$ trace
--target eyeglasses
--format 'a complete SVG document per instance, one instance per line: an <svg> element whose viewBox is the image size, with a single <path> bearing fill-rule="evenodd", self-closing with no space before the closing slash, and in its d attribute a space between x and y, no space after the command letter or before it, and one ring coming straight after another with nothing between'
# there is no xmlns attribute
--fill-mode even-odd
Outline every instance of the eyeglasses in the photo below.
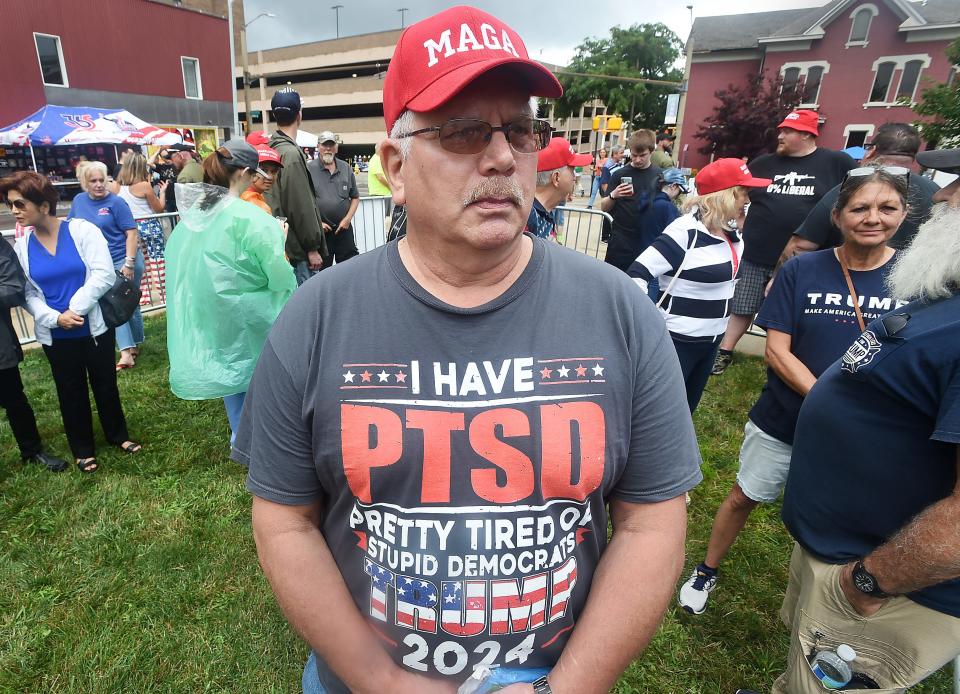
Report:
<svg viewBox="0 0 960 694"><path fill-rule="evenodd" d="M458 154L475 154L481 152L489 145L494 132L502 132L513 150L519 153L532 153L543 149L549 144L553 130L548 121L532 118L521 118L496 127L487 122L477 119L451 119L442 125L421 129L397 136L403 138L436 131L441 147L446 150Z"/></svg>
<svg viewBox="0 0 960 694"><path fill-rule="evenodd" d="M24 210L27 208L27 200L20 198L12 201L8 200L6 202L11 209Z"/></svg>

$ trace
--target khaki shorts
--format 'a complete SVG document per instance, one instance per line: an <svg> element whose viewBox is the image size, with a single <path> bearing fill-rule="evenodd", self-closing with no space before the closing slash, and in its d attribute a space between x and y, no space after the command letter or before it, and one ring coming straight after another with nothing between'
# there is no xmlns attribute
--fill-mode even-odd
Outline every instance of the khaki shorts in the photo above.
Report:
<svg viewBox="0 0 960 694"><path fill-rule="evenodd" d="M789 583L780 615L791 634L787 671L773 684L773 694L813 694L828 691L811 672L808 659L813 650L834 649L845 642L858 653L852 669L871 677L881 688L868 690L874 692L899 693L938 670L960 654L960 619L932 610L901 596L890 598L880 610L869 618L862 617L850 606L839 585L839 576L843 566L823 563L796 544L791 558Z"/></svg>

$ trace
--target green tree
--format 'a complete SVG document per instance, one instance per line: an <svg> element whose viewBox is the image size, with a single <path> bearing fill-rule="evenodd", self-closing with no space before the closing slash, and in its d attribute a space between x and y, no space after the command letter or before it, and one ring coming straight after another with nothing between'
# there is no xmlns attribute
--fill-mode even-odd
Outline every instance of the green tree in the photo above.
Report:
<svg viewBox="0 0 960 694"><path fill-rule="evenodd" d="M718 157L746 157L750 160L762 153L772 151L776 148L777 127L785 117L800 101L802 82L793 90L783 90L782 78L767 79L763 73L750 77L745 85L729 85L726 89L718 90L714 95L720 102L698 128L695 137L706 144L698 149L702 154L712 154Z"/></svg>
<svg viewBox="0 0 960 694"><path fill-rule="evenodd" d="M612 27L608 38L589 38L579 45L567 69L572 72L585 73L599 76L583 77L568 75L558 75L564 89L564 96L556 102L555 112L558 117L565 118L577 113L582 105L594 99L601 99L607 107L607 113L619 113L635 128L658 128L662 123L668 94L678 90L674 87L626 82L606 78L602 75L673 81L682 81L682 71L675 67L684 49L681 41L664 23L637 24L628 28Z"/></svg>
<svg viewBox="0 0 960 694"><path fill-rule="evenodd" d="M952 83L939 84L924 90L913 110L923 118L915 123L925 140L932 144L947 142L960 139L960 78L954 73ZM960 65L960 39L956 39L945 51L950 65Z"/></svg>

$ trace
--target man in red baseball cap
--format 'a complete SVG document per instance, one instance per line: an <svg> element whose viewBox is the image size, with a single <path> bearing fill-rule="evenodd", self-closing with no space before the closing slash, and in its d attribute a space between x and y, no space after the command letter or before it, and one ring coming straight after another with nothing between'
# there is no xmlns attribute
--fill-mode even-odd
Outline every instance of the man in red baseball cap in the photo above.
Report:
<svg viewBox="0 0 960 694"><path fill-rule="evenodd" d="M273 327L247 394L233 459L249 466L248 489L254 494L253 525L261 563L288 618L313 649L303 677L304 692L389 692L393 694L454 694L479 666L492 666L498 679L517 677L503 694L606 692L655 633L683 564L685 492L700 481L699 456L678 366L662 318L629 277L587 256L524 232L536 185L538 155L550 144L550 124L537 119L533 96L559 97L562 89L546 68L530 58L520 37L499 19L472 7L453 7L404 30L383 83L387 139L377 148L395 201L407 207L407 235L321 273L301 286ZM552 169L571 166L570 149L556 146Z"/></svg>
<svg viewBox="0 0 960 694"><path fill-rule="evenodd" d="M772 179L772 183L764 188L752 188L750 192L751 203L743 231L744 251L739 278L731 304L732 313L712 371L712 375L721 375L732 361L734 348L751 324L763 301L766 287L792 234L801 225L818 201L829 191L842 182L847 171L855 167L857 163L844 152L828 150L817 146L820 124L820 115L813 110L800 109L790 112L779 125L776 153L761 155L749 163L750 170L760 177Z"/></svg>
<svg viewBox="0 0 960 694"><path fill-rule="evenodd" d="M575 167L588 165L593 161L590 154L577 154L568 140L560 137L553 137L546 148L538 152L536 189L532 207L527 223L527 230L540 238L556 239L556 220L553 210L567 200L573 192L576 182Z"/></svg>

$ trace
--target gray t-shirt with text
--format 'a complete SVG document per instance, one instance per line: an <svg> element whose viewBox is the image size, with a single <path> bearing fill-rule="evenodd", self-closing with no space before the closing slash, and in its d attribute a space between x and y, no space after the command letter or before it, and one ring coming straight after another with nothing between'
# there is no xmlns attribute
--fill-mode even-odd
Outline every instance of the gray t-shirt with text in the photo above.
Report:
<svg viewBox="0 0 960 694"><path fill-rule="evenodd" d="M356 604L396 662L412 671L462 682L481 663L517 668L550 667L557 661L586 602L594 572L607 543L607 500L652 503L679 496L700 482L699 455L677 358L662 320L652 303L624 273L578 253L533 237L533 256L517 281L501 297L473 309L454 308L427 293L404 268L395 242L327 270L304 284L284 308L270 335L249 388L233 456L249 467L248 490L276 504L322 504L321 530ZM321 662L320 679L330 692L347 691ZM624 589L644 590L624 575Z"/></svg>

